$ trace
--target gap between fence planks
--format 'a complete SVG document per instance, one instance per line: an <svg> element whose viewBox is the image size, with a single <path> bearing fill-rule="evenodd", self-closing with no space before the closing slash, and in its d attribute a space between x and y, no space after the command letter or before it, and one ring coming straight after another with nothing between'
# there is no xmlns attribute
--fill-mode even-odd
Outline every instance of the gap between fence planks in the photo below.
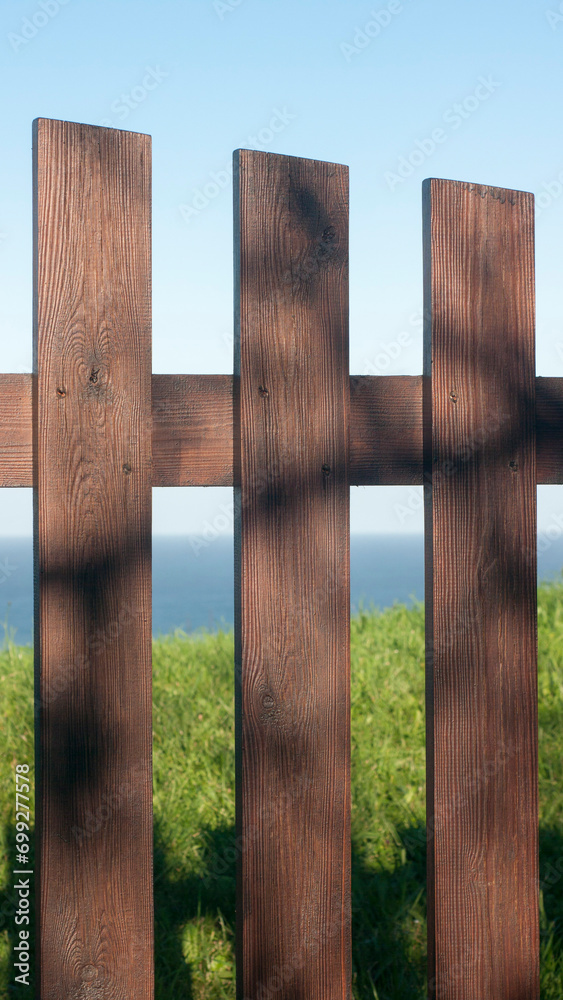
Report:
<svg viewBox="0 0 563 1000"><path fill-rule="evenodd" d="M152 378L153 450L152 486L233 486L233 375L181 375L153 374ZM350 485L423 485L422 426L422 376L350 376ZM32 374L0 374L0 487L31 487L33 483L32 441ZM563 378L536 376L537 484L563 484Z"/></svg>

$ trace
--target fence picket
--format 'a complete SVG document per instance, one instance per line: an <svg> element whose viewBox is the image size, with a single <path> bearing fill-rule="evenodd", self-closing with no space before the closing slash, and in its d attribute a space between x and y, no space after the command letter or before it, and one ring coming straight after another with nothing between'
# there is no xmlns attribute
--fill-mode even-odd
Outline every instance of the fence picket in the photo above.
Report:
<svg viewBox="0 0 563 1000"><path fill-rule="evenodd" d="M39 119L34 130L35 285L34 514L37 735L38 941L39 993L42 999L83 997L151 999L153 993L151 702L151 450L150 237L150 137L115 130Z"/></svg>
<svg viewBox="0 0 563 1000"><path fill-rule="evenodd" d="M348 169L339 165L251 151L235 153L235 486L235 662L237 685L237 833L242 854L239 860L237 973L239 997L252 998L274 993L311 1000L343 1000L349 996L351 981L350 939L349 528L348 427L349 405L347 265L348 253Z"/></svg>
<svg viewBox="0 0 563 1000"><path fill-rule="evenodd" d="M427 725L428 923L430 997L443 1000L535 1000L539 995L537 742L536 555L536 505L533 196L524 192L432 179L424 185L425 342L424 347L424 418L426 478Z"/></svg>

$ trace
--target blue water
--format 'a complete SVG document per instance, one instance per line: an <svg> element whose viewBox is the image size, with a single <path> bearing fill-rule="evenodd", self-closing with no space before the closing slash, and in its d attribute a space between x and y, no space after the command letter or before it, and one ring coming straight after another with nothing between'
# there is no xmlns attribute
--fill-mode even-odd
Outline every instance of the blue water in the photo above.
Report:
<svg viewBox="0 0 563 1000"><path fill-rule="evenodd" d="M178 628L191 632L203 627L212 630L233 625L233 541L231 537L218 537L203 549L191 543L189 537L154 537L153 542L153 635L166 634ZM352 535L351 540L351 611L357 610L361 601L365 606L388 607L395 602L410 603L424 598L422 536L400 536ZM15 641L24 645L32 642L32 540L8 538L0 541L0 623L6 620L15 634ZM539 579L557 576L563 566L563 537L538 553Z"/></svg>

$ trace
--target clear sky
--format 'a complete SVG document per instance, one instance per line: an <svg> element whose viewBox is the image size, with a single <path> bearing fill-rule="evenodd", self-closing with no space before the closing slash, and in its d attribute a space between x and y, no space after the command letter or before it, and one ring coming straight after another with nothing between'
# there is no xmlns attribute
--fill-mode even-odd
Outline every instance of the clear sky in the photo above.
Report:
<svg viewBox="0 0 563 1000"><path fill-rule="evenodd" d="M563 374L563 240L563 135L561 124L563 45L563 3L525 0L494 4L480 0L392 0L388 3L324 0L193 0L184 3L159 0L2 0L0 19L2 118L0 169L0 369L23 372L31 368L31 121L38 116L114 126L153 135L154 318L153 367L154 372L228 372L232 370L232 190L230 172L232 149L243 146L349 164L351 203L351 373L418 374L422 367L421 182L430 175L534 191L537 201L538 374ZM157 533L199 532L207 521L228 527L231 490L155 490L154 527ZM418 489L360 488L352 490L352 531L421 531L422 518ZM0 535L31 532L31 491L0 491ZM563 509L562 488L540 489L539 527L546 531ZM416 164L409 175L399 178L399 166L411 157ZM431 135L438 128L445 138L432 149Z"/></svg>

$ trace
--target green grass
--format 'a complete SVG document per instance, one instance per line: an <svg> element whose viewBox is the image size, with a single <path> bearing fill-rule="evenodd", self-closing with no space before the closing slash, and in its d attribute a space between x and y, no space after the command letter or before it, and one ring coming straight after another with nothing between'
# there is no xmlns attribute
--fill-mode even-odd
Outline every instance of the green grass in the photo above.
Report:
<svg viewBox="0 0 563 1000"><path fill-rule="evenodd" d="M234 768L232 635L223 634L192 639L179 635L154 642L154 767L156 971L158 1000L217 1000L234 998ZM381 615L363 612L352 620L353 848L353 904L354 998L363 1000L423 1000L425 993L424 695L422 609L397 607ZM542 586L539 596L540 692L540 773L542 910L542 1000L560 1000L563 995L563 763L563 585ZM13 823L13 770L16 762L32 762L32 672L30 651L12 646L0 656L4 725L0 758L0 803L2 826L2 894L0 904L0 997L32 993L9 991L13 919L2 917L2 906L10 901L9 874L15 851Z"/></svg>

